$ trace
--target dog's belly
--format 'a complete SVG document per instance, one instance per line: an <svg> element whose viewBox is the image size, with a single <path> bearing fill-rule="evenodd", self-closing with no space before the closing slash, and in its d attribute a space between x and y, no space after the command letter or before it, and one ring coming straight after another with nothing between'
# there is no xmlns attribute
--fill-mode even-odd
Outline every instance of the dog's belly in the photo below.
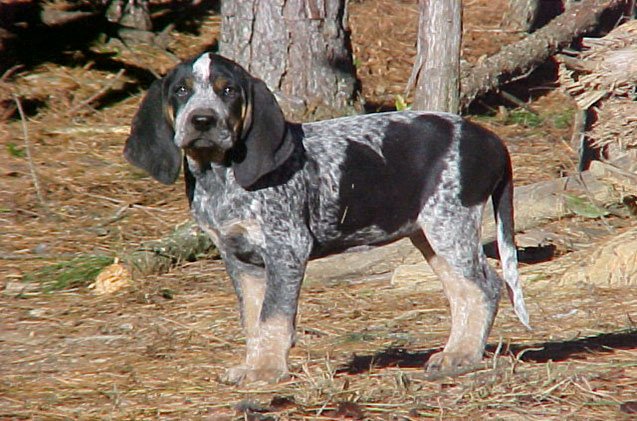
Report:
<svg viewBox="0 0 637 421"><path fill-rule="evenodd" d="M385 245L411 235L418 231L419 227L415 221L409 221L394 231L388 232L377 226L373 225L351 232L346 232L334 230L327 232L314 233L314 243L310 257L313 259L350 251L353 249L362 249Z"/></svg>

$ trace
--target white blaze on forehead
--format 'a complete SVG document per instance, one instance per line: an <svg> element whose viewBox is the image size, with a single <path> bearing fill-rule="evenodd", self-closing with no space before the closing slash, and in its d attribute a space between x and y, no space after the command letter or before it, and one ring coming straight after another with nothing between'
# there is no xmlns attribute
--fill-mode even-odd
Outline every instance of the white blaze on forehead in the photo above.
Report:
<svg viewBox="0 0 637 421"><path fill-rule="evenodd" d="M194 81L192 88L192 94L184 105L178 109L175 120L175 134L174 141L178 147L182 147L187 140L192 140L192 131L191 118L193 114L202 110L211 110L219 120L225 120L228 115L228 109L214 91L211 82L211 70L212 58L210 53L204 53L193 62L192 67L192 78Z"/></svg>
<svg viewBox="0 0 637 421"><path fill-rule="evenodd" d="M204 82L209 80L210 76L210 69L211 59L209 53L205 53L194 62L193 67L193 73L198 81Z"/></svg>

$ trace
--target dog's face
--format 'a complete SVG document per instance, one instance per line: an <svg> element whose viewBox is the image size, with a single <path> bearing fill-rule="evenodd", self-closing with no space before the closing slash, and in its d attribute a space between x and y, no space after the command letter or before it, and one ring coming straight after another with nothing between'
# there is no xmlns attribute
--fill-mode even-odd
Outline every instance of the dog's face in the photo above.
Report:
<svg viewBox="0 0 637 421"><path fill-rule="evenodd" d="M264 175L272 171L288 158L294 148L287 131L283 115L273 95L262 81L252 77L239 65L218 55L205 53L200 56L182 63L176 67L164 78L153 83L133 120L131 132L124 151L125 156L129 161L145 170L156 179L166 184L174 182L178 175L183 151L203 168L211 164L232 166L237 182L247 188Z"/></svg>
<svg viewBox="0 0 637 421"><path fill-rule="evenodd" d="M191 62L178 66L164 81L167 99L165 103L167 114L174 119L174 141L177 146L187 151L192 150L209 151L213 160L221 159L233 146L240 137L250 99L247 90L250 86L244 71L233 63L227 63L217 56L214 61L208 53Z"/></svg>

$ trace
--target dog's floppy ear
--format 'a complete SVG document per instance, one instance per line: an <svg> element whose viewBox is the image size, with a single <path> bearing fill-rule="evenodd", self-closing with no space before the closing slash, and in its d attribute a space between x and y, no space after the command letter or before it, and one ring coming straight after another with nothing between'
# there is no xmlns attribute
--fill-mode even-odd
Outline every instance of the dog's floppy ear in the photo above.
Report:
<svg viewBox="0 0 637 421"><path fill-rule="evenodd" d="M288 129L283 113L274 96L263 81L253 78L249 81L250 87L246 115L243 123L242 138L238 141L232 165L237 182L244 188L249 188L263 176L273 171L287 160L294 150L294 141Z"/></svg>
<svg viewBox="0 0 637 421"><path fill-rule="evenodd" d="M181 152L174 142L174 130L167 114L167 110L163 93L163 79L153 82L133 119L130 135L126 142L124 153L125 158L132 164L144 170L157 180L165 184L173 184L179 175L181 163Z"/></svg>

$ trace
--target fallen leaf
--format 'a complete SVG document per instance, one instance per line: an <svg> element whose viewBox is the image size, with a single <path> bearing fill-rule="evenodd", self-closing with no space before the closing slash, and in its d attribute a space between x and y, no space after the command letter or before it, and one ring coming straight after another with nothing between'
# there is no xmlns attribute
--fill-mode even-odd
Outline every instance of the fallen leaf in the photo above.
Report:
<svg viewBox="0 0 637 421"><path fill-rule="evenodd" d="M132 276L126 267L120 263L116 262L104 268L97 276L94 283L88 287L96 294L101 295L106 294L110 294L132 285Z"/></svg>
<svg viewBox="0 0 637 421"><path fill-rule="evenodd" d="M577 215L584 217L591 218L598 218L609 215L609 211L601 207L596 205L587 199L571 195L565 195L565 203L568 208Z"/></svg>

